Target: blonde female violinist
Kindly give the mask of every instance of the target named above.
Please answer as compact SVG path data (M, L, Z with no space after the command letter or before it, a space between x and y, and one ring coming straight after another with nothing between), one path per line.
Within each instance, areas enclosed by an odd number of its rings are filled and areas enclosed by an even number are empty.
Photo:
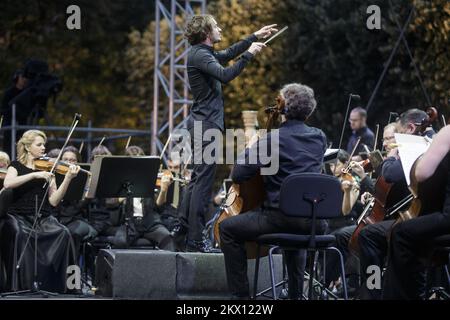
M17 144L18 155L18 161L13 161L9 167L4 182L5 189L13 189L13 200L8 209L8 215L1 236L2 256L17 257L23 252L23 258L20 262L16 261L7 261L8 283L12 290L31 288L34 280L41 282L41 289L56 292L64 292L66 288L67 267L75 262L73 242L69 230L61 224L57 220L52 214L55 208L64 196L71 181L78 173L79 167L74 165L70 166L61 185L57 189L53 173L36 170L34 160L44 156L46 136L43 132L36 130L30 130L25 132ZM37 243L37 279L34 278L34 263L35 243ZM40 214L36 217L37 206ZM15 267L19 263L18 272ZM44 187L48 186L48 193Z

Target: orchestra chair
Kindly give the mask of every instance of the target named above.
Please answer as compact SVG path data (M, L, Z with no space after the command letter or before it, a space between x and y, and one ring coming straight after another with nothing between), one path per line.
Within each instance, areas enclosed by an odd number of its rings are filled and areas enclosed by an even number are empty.
M294 250L306 250L309 269L308 299L313 300L313 281L317 283L313 276L315 272L316 258L318 252L335 251L339 255L340 261L341 276L343 285L344 299L347 299L347 289L344 266L343 255L338 249L332 245L335 243L335 236L330 234L324 235L316 235L316 223L317 219L330 219L342 217L341 211L343 198L343 194L340 181L335 177L317 173L301 173L288 176L283 182L281 186L280 193L279 208L281 213L289 217L304 218L311 219L311 229L309 234L279 233L267 234L259 236L256 240L258 247L256 252L260 252L260 246L269 246L273 247L269 251L269 267L271 279L272 295L273 300L277 299L276 286L274 276L273 252L276 247L283 251ZM255 264L255 271L253 289L253 299L262 294L257 293L257 289L260 257L257 256Z

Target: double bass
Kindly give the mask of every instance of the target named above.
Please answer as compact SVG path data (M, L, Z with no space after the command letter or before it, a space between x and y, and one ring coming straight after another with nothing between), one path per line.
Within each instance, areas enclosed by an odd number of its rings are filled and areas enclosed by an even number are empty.
M215 222L214 227L214 237L216 242L220 245L220 241L219 226L222 221L230 217L259 208L263 203L266 197L263 178L259 172L259 173L250 179L239 184L235 183L231 186L223 206L223 210ZM270 131L284 108L284 100L280 95L276 99L276 106L269 107L265 110L268 115L266 126L266 131ZM252 242L246 242L247 259L254 259L258 256L256 243ZM266 249L262 248L259 254L260 256L267 255Z

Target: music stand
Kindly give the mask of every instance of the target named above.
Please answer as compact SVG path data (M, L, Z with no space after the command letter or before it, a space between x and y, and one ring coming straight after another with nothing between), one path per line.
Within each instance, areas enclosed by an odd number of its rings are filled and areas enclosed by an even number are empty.
M63 200L68 201L79 201L83 199L83 196L86 190L89 176L86 172L80 171L75 178L73 178L67 189L66 193L63 198ZM64 175L56 174L55 177L58 188L63 181L65 176Z
M127 199L126 228L126 236L128 241L128 219L132 217L133 203L133 198L153 198L156 180L160 165L160 158L156 156L141 156L137 157L121 156L96 156L91 167L91 172L92 176L88 192L86 198L119 198L124 197Z

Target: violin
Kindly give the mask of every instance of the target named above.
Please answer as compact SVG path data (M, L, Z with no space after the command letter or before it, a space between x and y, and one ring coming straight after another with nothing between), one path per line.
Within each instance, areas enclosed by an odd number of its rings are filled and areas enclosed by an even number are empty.
M371 157L369 154L369 158L358 162L363 168L366 173L370 173L376 170L383 160L381 153L378 154L379 151L377 149L376 153L376 157Z
M41 158L35 159L34 162L35 170L44 171L50 172L52 169L54 165L54 161L53 160L47 157L43 157ZM66 175L70 168L71 164L63 161L59 161L57 165L55 167L55 172L62 175ZM80 168L80 171L84 172L90 175L91 173L88 171L84 169Z

